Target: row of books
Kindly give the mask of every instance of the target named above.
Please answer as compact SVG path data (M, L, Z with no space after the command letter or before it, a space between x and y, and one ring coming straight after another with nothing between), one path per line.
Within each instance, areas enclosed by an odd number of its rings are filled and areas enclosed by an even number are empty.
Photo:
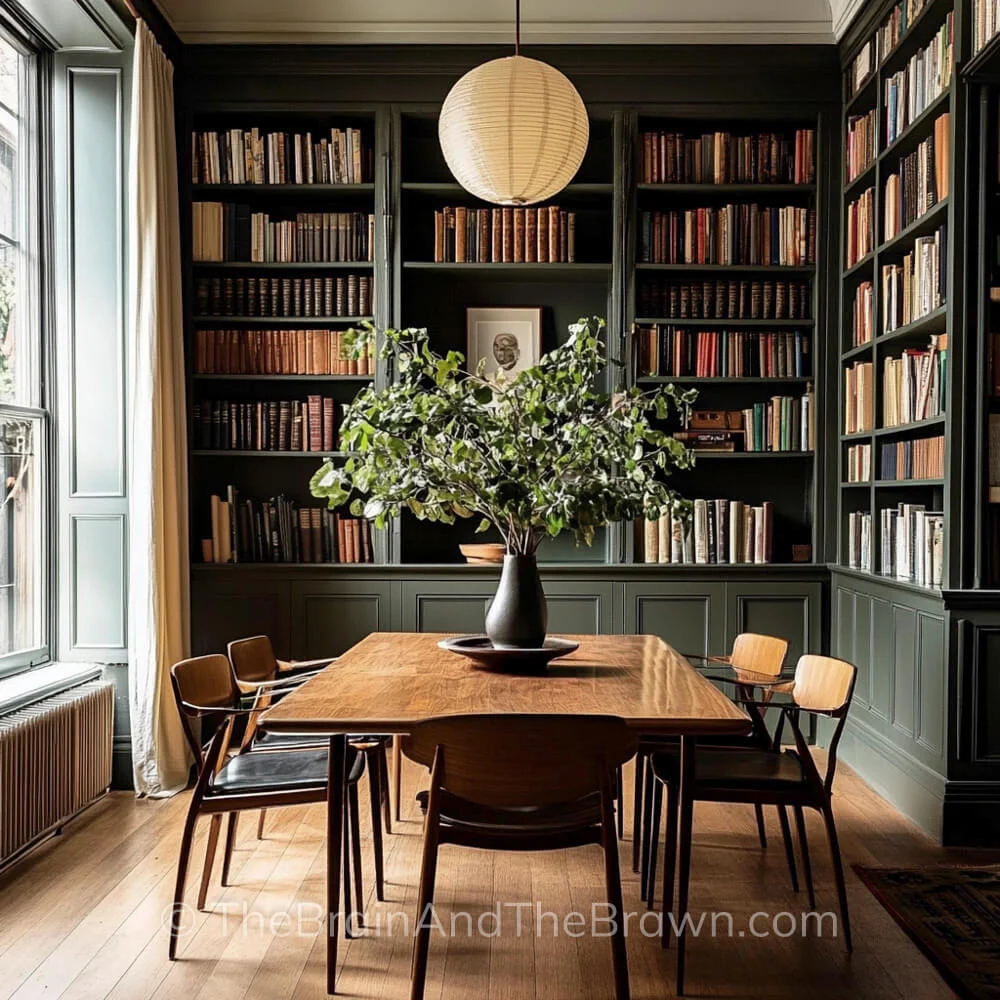
M342 184L368 182L372 177L372 153L359 128L331 128L330 135L314 138L312 133L263 132L258 128L194 132L192 139L192 182L204 184Z
M944 435L883 443L880 447L880 479L891 481L939 479L944 476Z
M861 570L869 573L873 572L872 545L872 515L870 511L851 511L848 516L847 551L846 555L848 566L853 569Z
M1000 28L1000 0L972 0L972 49L974 54L980 51L997 33Z
M882 404L883 408L882 422L884 427L898 426L930 418L944 413L948 339L947 335L931 336L928 349L907 348L899 358L885 358L883 370Z
M872 341L874 334L874 287L872 281L866 280L859 283L855 291L851 309L852 346L860 346Z
M946 113L935 119L933 134L919 144L915 151L900 159L898 171L888 174L885 184L883 212L883 225L884 239L889 240L949 195L950 136L950 115Z
M636 372L639 376L656 376L718 378L763 377L808 377L811 373L810 335L799 331L790 332L736 331L696 331L689 328L658 324L654 326L636 328L633 341Z
M448 206L434 212L434 261L466 263L572 263L576 261L576 213L553 205L540 207L468 208L464 206Z
M923 504L901 503L895 508L888 508L880 510L881 571L883 575L914 583L921 586L940 588L943 582L944 512L927 510Z
M723 206L681 210L642 212L640 222L640 261L650 263L797 266L815 263L816 217L814 208L787 207L766 207L755 204L728 204Z
M195 333L195 373L207 375L348 375L373 376L375 367L374 344L370 338L358 357L350 357L343 343L344 331L320 329L237 330L227 329L198 329Z
M848 203L847 210L845 239L846 255L846 265L849 269L874 249L874 206L875 192L874 188L868 188L855 199Z
M848 69L848 99L857 93L873 74L878 63L878 51L877 36L873 35L861 48L851 63Z
M873 363L858 361L845 368L844 417L844 434L851 434L871 430L873 426L873 404L874 392Z
M932 0L901 0L893 8L878 30L878 51L881 59L885 59L888 54L892 51L909 29L915 19Z
M847 123L846 174L846 182L851 182L868 168L876 157L876 137L877 129L875 108L866 113L848 117Z
M934 235L915 239L913 249L904 256L901 264L883 265L881 295L883 319L883 333L887 333L916 320L940 307L945 301L947 246L947 228L941 226Z
M890 145L932 102L949 88L954 67L954 11L947 13L946 20L932 40L912 57L904 68L884 80L884 99L886 130L886 146Z
M785 183L806 184L815 182L815 129L797 129L793 136L770 133L739 135L718 131L694 137L671 131L645 131L642 135L642 183L693 183L716 184L739 183Z
M371 316L373 312L373 282L370 275L350 274L336 277L198 277L195 282L194 312L196 316L240 316L250 318L278 317L331 319L341 317Z
M337 449L336 432L338 405L333 398L310 394L305 400L255 401L206 400L192 405L191 432L195 447L203 450L305 452L332 452Z
M358 212L299 212L293 219L277 220L265 212L252 212L249 205L215 202L193 202L193 259L197 262L220 262L224 261L305 263L320 262L357 262L373 260L374 214Z
M758 402L743 411L745 434L745 450L755 452L802 452L815 450L815 397L811 388L800 397L775 396L764 402Z
M809 282L794 281L711 279L693 282L646 278L639 283L637 294L637 311L639 315L679 319L808 319L811 313Z
M772 557L774 506L769 500L755 506L738 500L718 499L697 499L692 502L693 512L686 520L669 508L655 521L642 520L643 561L647 563L705 564L771 563Z
M367 520L351 517L320 507L303 507L283 495L262 501L242 498L238 490L229 485L225 498L214 494L210 496L210 514L211 536L201 541L204 562L227 563L373 563L373 550L370 524Z
M850 483L868 483L871 479L871 463L872 445L868 443L849 445L847 453L846 481Z

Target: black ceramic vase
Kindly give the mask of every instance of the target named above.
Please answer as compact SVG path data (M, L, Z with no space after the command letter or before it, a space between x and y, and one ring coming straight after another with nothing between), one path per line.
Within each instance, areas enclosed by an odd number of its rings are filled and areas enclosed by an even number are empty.
M547 608L535 556L504 555L503 571L497 591L485 621L485 632L496 649L538 649L543 645L547 627Z

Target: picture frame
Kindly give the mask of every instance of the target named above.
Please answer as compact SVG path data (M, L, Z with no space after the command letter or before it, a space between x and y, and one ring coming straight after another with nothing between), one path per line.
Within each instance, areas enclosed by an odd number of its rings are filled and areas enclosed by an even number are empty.
M541 356L542 324L542 307L488 307L467 309L467 347L466 358L469 371L475 372L481 359L486 358L485 375L494 379L501 370L505 377L512 378L520 372L537 364Z

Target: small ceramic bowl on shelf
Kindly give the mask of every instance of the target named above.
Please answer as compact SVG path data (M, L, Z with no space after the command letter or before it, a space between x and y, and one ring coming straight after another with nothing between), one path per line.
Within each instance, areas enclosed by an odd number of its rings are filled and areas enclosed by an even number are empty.
M461 544L459 547L468 564L498 564L503 562L506 547L501 543L472 543L468 544Z

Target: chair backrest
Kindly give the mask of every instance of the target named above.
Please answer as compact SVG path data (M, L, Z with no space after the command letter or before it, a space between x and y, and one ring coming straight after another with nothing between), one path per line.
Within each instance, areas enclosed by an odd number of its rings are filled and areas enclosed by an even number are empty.
M826 656L806 654L800 657L797 663L792 693L796 705L805 710L838 715L846 712L852 696L857 670L856 666L846 661Z
M231 641L228 645L228 655L234 674L239 681L252 683L273 680L277 672L277 662L270 639L265 634Z
M735 639L729 661L733 667L754 673L769 676L778 676L783 666L788 646L788 641L777 637L752 633L741 633Z
M221 713L237 708L239 701L239 692L234 681L228 658L221 654L210 654L180 661L171 667L171 680L173 692L187 740L201 768L204 762L204 752L193 724L195 719L203 718L207 719L209 732L201 732L202 737L214 735L221 723L230 721L231 717L220 715L212 719L214 709Z
M620 718L605 716L521 715L467 715L433 719L417 724L402 741L402 752L411 759L431 768L438 753L441 788L460 797L485 806L504 808L551 805L573 801L587 794L599 791L611 770L635 755L637 737Z

